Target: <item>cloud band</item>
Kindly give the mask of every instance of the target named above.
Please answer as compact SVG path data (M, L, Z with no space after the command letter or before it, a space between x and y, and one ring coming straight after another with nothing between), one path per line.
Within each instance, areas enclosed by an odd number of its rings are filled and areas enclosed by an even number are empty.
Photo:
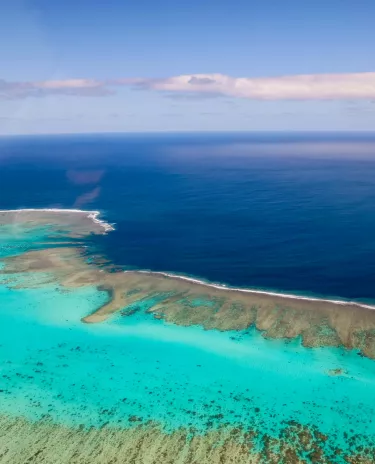
M75 79L54 81L24 82L12 82L0 80L0 99L15 99L31 97L43 97L51 95L92 96L104 96L115 93L116 89L121 86L128 86L133 88L163 92L168 95L177 94L217 95L257 100L352 100L375 99L375 72L362 73L305 75L256 78L236 78L221 74L195 74L156 79L142 78L105 80L83 79Z

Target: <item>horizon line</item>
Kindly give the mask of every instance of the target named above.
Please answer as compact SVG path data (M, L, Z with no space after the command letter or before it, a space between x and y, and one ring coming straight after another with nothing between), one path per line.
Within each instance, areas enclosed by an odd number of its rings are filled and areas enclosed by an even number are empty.
M373 135L375 138L375 130L353 130L349 131L344 129L332 130L300 130L296 129L284 130L264 130L230 130L226 131L220 130L158 130L136 131L114 131L92 132L62 132L44 133L46 132L34 133L5 134L0 133L0 138L34 137L47 136L55 137L62 136L76 136L105 135L125 135L129 136L134 135L169 135L209 134L218 135L241 134L246 135L269 134L304 134L309 135L318 134L327 135L331 134L344 135Z

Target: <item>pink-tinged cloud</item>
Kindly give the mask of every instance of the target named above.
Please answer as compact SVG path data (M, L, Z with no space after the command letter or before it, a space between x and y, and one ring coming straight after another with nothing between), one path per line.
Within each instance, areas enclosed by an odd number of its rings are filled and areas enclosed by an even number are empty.
M141 78L132 78L105 80L85 79L74 79L53 81L27 82L12 82L0 81L0 98L11 99L31 97L42 97L52 95L93 96L102 96L113 94L118 86L127 86L133 88L158 91L171 95L175 94L212 95L218 95L257 100L350 100L375 99L375 72L365 73L309 75L300 75L276 77L251 78L243 77L238 78L220 74L191 74L159 79Z
M357 73L353 74L300 75L280 77L252 78L235 78L220 74L207 74L185 75L163 79L150 80L146 79L136 85L151 89L172 93L209 93L233 97L260 100L331 100L354 99L375 99L375 73Z
M71 79L67 80L56 80L32 82L11 82L0 80L0 99L19 99L31 97L44 97L52 95L83 96L104 96L114 93L113 89L108 86L104 81L100 81L89 79Z
M96 80L84 79L71 79L69 80L56 80L36 82L33 85L40 88L61 89L64 88L95 88L100 87L104 84L101 82Z

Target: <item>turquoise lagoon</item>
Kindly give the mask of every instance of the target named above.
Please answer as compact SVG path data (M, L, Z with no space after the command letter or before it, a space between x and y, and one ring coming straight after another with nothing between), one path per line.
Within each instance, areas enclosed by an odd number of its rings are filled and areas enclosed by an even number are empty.
M83 324L80 319L96 309L108 298L106 293L90 287L68 290L51 283L33 289L15 289L13 284L20 278L24 282L33 277L26 275L13 276L11 285L6 275L0 279L0 414L38 420L47 416L55 422L70 426L96 427L101 426L131 427L151 420L161 424L167 433L184 426L196 434L227 424L248 428L275 437L292 421L317 428L328 436L327 447L339 447L346 453L352 452L357 445L375 443L375 362L361 356L357 352L331 348L309 349L302 347L300 340L287 341L267 340L253 328L240 332L206 331L199 327L183 327L166 324L141 312L125 317L119 314L102 324ZM23 252L27 243L40 236L40 231L23 239L21 249L14 243L13 252ZM348 442L347 435L356 435L355 442ZM9 247L3 247L3 255L9 255ZM341 456L337 456L337 463L345 462ZM338 368L341 375L331 375ZM10 237L2 243L9 243Z

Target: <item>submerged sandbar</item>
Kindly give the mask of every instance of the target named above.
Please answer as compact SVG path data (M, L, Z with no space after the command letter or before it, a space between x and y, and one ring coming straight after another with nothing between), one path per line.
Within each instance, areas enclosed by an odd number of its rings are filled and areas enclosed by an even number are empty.
M108 302L82 319L87 323L100 323L119 311L124 316L129 316L139 311L144 311L152 317L183 326L200 325L207 329L244 331L254 325L265 337L290 339L301 337L303 345L308 347L327 346L343 346L349 349L358 349L365 356L375 359L375 307L357 303L309 298L252 290L230 288L206 283L193 279L155 272L115 270L99 261L88 261L81 247L50 247L41 250L31 251L3 259L4 267L0 272L9 276L10 282L13 274L21 272L32 275L32 279L21 284L14 281L15 286L28 286L45 285L47 274L51 282L56 282L63 287L72 288L93 285L108 292ZM68 233L80 236L92 233L105 233L113 227L97 218L99 213L73 210L23 210L19 211L0 212L0 224L6 224L12 221L31 227L42 224L52 225L56 229L69 229ZM35 272L43 273L43 280L38 285Z

